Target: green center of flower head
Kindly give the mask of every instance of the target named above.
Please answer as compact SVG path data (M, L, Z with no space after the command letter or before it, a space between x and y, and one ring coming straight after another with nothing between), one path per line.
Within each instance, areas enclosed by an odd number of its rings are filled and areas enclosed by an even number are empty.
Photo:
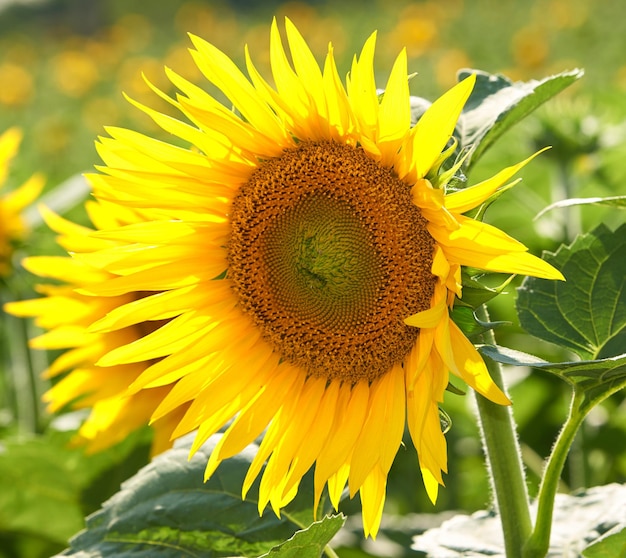
M351 382L376 379L405 358L416 340L419 330L404 324L404 318L430 307L435 281L431 271L434 241L426 229L426 221L411 200L409 186L398 179L393 172L374 161L360 148L326 141L301 143L276 158L262 162L236 196L232 206L228 273L243 310L250 315L263 336L285 360L302 368L312 375Z
M354 326L367 312L369 304L375 297L375 287L380 281L380 263L378 254L367 248L369 243L367 232L349 205L344 201L326 197L317 193L303 198L295 205L276 218L274 225L265 235L266 261L271 273L267 280L274 285L275 295L288 311L312 318L332 320L336 325Z

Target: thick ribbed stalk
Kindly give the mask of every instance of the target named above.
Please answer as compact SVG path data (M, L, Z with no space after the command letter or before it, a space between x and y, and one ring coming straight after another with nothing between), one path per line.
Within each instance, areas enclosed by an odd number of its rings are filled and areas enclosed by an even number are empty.
M516 430L511 408L495 404L479 394L476 394L478 413L484 451L488 463L491 483L502 526L506 553L507 558L521 558L524 545L530 536L532 528L526 482ZM500 365L486 358L486 365L494 382L505 392ZM489 318L485 307L480 307L476 312L478 319L488 322ZM484 335L486 343L495 344L493 332L489 331Z

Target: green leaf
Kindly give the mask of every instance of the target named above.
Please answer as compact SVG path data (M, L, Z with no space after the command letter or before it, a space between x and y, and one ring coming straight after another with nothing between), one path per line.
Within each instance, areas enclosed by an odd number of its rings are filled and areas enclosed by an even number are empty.
M617 526L619 527L612 530L584 550L581 555L585 558L613 558L626 556L626 528Z
M31 533L63 544L74 533L83 526L83 514L80 503L80 486L68 466L66 458L58 445L45 438L37 437L19 441L4 441L0 455L0 532L16 532Z
M272 549L260 558L319 558L322 553L324 548L341 528L345 522L345 518L343 515L325 516L321 521L315 522L306 529L298 531L288 540Z
M0 454L0 545L13 545L17 548L37 540L43 551L27 551L26 556L50 556L66 546L69 538L84 526L84 514L97 509L103 500L119 489L119 482L133 474L147 461L149 446L148 430L131 435L123 442L108 450L87 456L83 448L70 446L70 442L76 431L59 431L51 428L42 435L3 439ZM71 414L55 420L58 424L72 421Z
M527 277L518 290L517 308L521 326L532 335L573 351L585 360L595 360L621 354L626 346L626 223L613 232L602 224L590 233L578 237L570 246L561 246L555 254L545 254L545 259L561 271L566 278L565 282Z
M602 205L620 208L626 208L626 196L611 196L609 197L575 198L570 198L558 201L548 206L536 215L535 219L538 219L546 213L554 209L582 205Z
M458 76L459 81L474 73L477 78L476 84L460 118L457 128L460 138L460 149L469 149L469 154L464 164L465 171L472 167L498 137L545 102L582 77L583 71L577 69L548 77L540 81L533 80L528 82L513 82L501 75L495 75L477 70L461 70Z
M283 510L281 520L270 510L266 510L260 518L257 507L258 491L255 484L244 502L241 498L241 487L248 468L259 447L252 444L239 454L223 463L205 484L203 480L204 470L209 456L221 435L215 435L188 461L190 439L159 456L122 485L122 489L103 505L101 509L87 519L87 528L70 541L70 548L63 554L83 558L96 558L108 556L140 558L158 556L162 558L185 556L200 556L207 558L233 556L259 556L291 537L295 531L313 522L311 475L305 477L294 501ZM309 535L313 540L318 534L323 543L328 533L326 526L318 532L317 528Z
M499 363L517 366L527 366L549 372L558 376L572 385L575 389L584 395L578 404L581 411L585 413L602 400L626 386L626 353L621 355L598 360L584 361L575 361L555 363L548 362L526 353L498 346L483 345L479 347L479 351L484 355Z

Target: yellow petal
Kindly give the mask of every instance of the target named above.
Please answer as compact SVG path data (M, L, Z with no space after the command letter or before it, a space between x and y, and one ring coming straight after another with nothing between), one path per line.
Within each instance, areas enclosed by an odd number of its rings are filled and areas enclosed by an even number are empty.
M399 448L401 440L401 433L398 437L399 423L404 427L404 393L399 393L404 380L403 374L400 367L395 367L383 376L372 383L368 415L356 442L350 464L349 484L351 495L356 493L375 466L382 468L389 466Z
M361 133L369 138L377 137L379 103L374 74L374 56L376 40L376 31L367 38L358 59L354 59L347 85L348 96L353 107L355 116L358 120Z
M528 253L525 246L496 227L460 215L457 217L460 227L453 231L429 223L429 230L433 236L442 247L449 262L495 272L511 273L529 275L549 279L564 279L561 273L545 261Z
M445 205L448 210L459 213L464 213L476 207L485 201L492 195L507 181L522 168L533 159L548 148L543 148L523 161L515 165L505 168L492 177L478 184L450 194L445 196Z
M283 403L284 398L297 380L304 381L304 375L291 366L284 364L277 368L276 373L272 375L267 384L260 389L255 397L239 414L226 431L220 441L220 445L212 452L205 473L206 479L217 466L216 461L226 459L237 454L254 441L262 432Z
M444 362L453 373L461 378L476 391L492 401L502 405L507 405L511 402L491 378L482 358L474 346L452 320L448 320L437 329L435 337L436 347Z
M408 78L406 49L403 49L395 61L380 104L379 119L379 133L378 142L382 156L381 163L386 166L392 166L395 161L399 148L409 135L411 117L410 108Z
M414 128L414 155L417 178L422 178L427 174L443 150L453 132L464 105L470 95L475 83L476 78L474 73L456 85L435 101L422 116Z
M259 96L252 85L228 56L211 44L194 35L189 35L197 50L191 52L196 64L203 74L225 94L237 108L248 122L257 129L262 130L269 137L274 138L279 143L284 144L286 133L275 115Z
M319 499L324 483L328 480L330 492L330 479L345 465L349 464L349 459L367 416L370 388L367 382L356 383L350 391L347 400L342 408L338 402L338 409L328 442L321 451L317 461L315 471L316 503Z
M285 24L289 46L294 67L296 73L301 80L306 83L306 90L311 101L315 108L314 113L309 116L323 120L327 120L328 116L322 72L316 60L302 36L289 18L285 18Z
M375 539L379 529L382 516L385 499L386 484L387 476L379 467L375 467L365 480L360 490L360 494L362 505L364 536L370 536Z
M316 409L316 416L306 436L306 443L302 444L294 456L287 475L287 480L283 492L283 498L293 489L317 459L327 442L333 421L340 388L339 383L335 381L326 387L321 401Z
M438 303L434 305L430 308L424 311L419 312L404 319L404 323L407 325L420 328L433 328L437 326L447 314L447 307L445 299L441 299Z
M45 182L42 175L36 174L29 179L21 186L5 195L2 200L2 204L7 213L18 213L24 209L38 197L42 190Z
M331 137L339 140L346 139L346 136L354 132L355 122L355 117L345 89L342 83L338 73L334 58L332 45L329 45L329 49L325 61L323 73L323 81L328 110L328 116L331 127L329 131Z
M263 465L281 439L285 428L288 425L295 408L300 404L301 395L305 388L305 382L297 381L289 391L281 407L273 419L265 434L257 452L248 470L242 486L242 498L245 498L247 493L260 472ZM270 498L267 489L260 490L259 499L259 511L262 512ZM304 380L304 374L301 379Z
M328 480L328 492L331 503L336 510L338 510L339 505L342 493L348 480L350 468L348 464L344 463L339 468Z
M259 506L262 510L268 502L263 502L264 497L271 499L271 495L274 488L279 487L276 492L281 499L286 490L287 474L292 463L301 449L303 444L308 442L308 436L314 430L313 423L316 417L316 411L319 406L325 391L326 380L322 378L310 378L305 385L301 393L298 406L292 409L291 415L284 417L285 427L278 443L269 459L260 484L260 498Z
M166 356L184 349L208 334L211 328L207 325L205 316L199 315L194 312L190 312L173 319L155 331L131 343L119 347L107 354L97 364L101 366L111 366L117 364L146 361Z
M436 503L438 495L439 483L436 478L430 470L426 468L421 468L422 475L424 484L427 494L433 505Z
M134 392L147 387L155 387L171 383L198 368L196 364L202 362L201 366L210 362L223 362L223 357L216 361L218 357L215 353L221 351L223 356L232 359L233 348L245 345L244 349L251 347L258 341L260 334L254 330L249 330L250 324L246 319L235 319L233 313L226 312L226 317L222 319L210 318L206 319L206 334L202 343L191 343L184 352L172 354L152 364L128 387L129 391ZM215 368L206 368L207 378L220 370L215 364ZM244 344L241 340L246 339Z

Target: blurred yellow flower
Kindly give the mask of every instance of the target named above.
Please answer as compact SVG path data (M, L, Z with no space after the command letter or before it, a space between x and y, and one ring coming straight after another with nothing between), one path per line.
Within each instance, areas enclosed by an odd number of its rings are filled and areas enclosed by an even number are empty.
M106 166L90 178L96 198L103 204L113 204L107 216L136 211L137 217L120 224L96 222L97 231L66 245L75 257L58 267L41 263L30 268L77 286L86 306L78 330L110 339L96 364L105 372L89 374L91 395L85 400L95 406L112 368L131 367L126 379L129 397L151 394L163 397L150 419L156 421L180 417L173 438L197 430L192 452L234 418L207 463L206 476L268 429L242 487L244 497L267 461L260 483L259 512L270 504L276 513L294 498L303 475L315 464L315 502L326 485L335 508L347 482L351 496L360 493L365 534L375 536L380 526L388 474L408 423L429 498L434 501L447 469L446 444L438 413L450 371L493 402L508 404L508 399L492 381L478 352L448 315L456 296L461 296L461 266L559 279L561 274L502 231L463 215L489 198L531 159L507 168L490 179L459 192L445 192L453 172L439 172L455 148L448 146L459 115L474 85L473 75L447 92L412 127L406 50L397 56L381 99L375 83L373 64L376 33L367 40L344 85L337 72L332 44L321 69L296 27L286 19L289 59L275 21L271 27L270 54L274 87L260 75L246 50L247 78L221 50L193 35L193 58L205 77L226 96L237 112L231 111L202 89L167 69L167 76L181 92L173 100L154 86L154 91L182 113L191 125L134 102L165 130L193 147L181 148L126 129L110 128L97 147ZM43 316L44 299L22 314ZM62 368L76 366L72 357ZM55 336L40 343L50 347ZM58 327L58 317L47 325Z
M27 227L21 214L24 209L38 197L44 185L44 181L41 175L35 174L21 186L7 193L0 194L0 276L8 275L12 266L10 262L15 242L24 239L27 231ZM10 163L17 153L23 134L16 128L11 128L0 135L0 190L4 185L8 175Z
M99 78L98 65L90 56L79 50L67 50L59 53L52 58L51 63L54 80L59 90L67 96L78 98L86 94L94 85Z
M548 38L544 30L539 26L528 26L520 29L512 36L512 46L513 54L516 64L522 68L528 68L533 69L538 67L545 63L549 55L549 45Z
M31 100L33 92L33 79L31 74L26 68L21 65L5 62L0 65L0 104L8 106L19 106L27 104Z

